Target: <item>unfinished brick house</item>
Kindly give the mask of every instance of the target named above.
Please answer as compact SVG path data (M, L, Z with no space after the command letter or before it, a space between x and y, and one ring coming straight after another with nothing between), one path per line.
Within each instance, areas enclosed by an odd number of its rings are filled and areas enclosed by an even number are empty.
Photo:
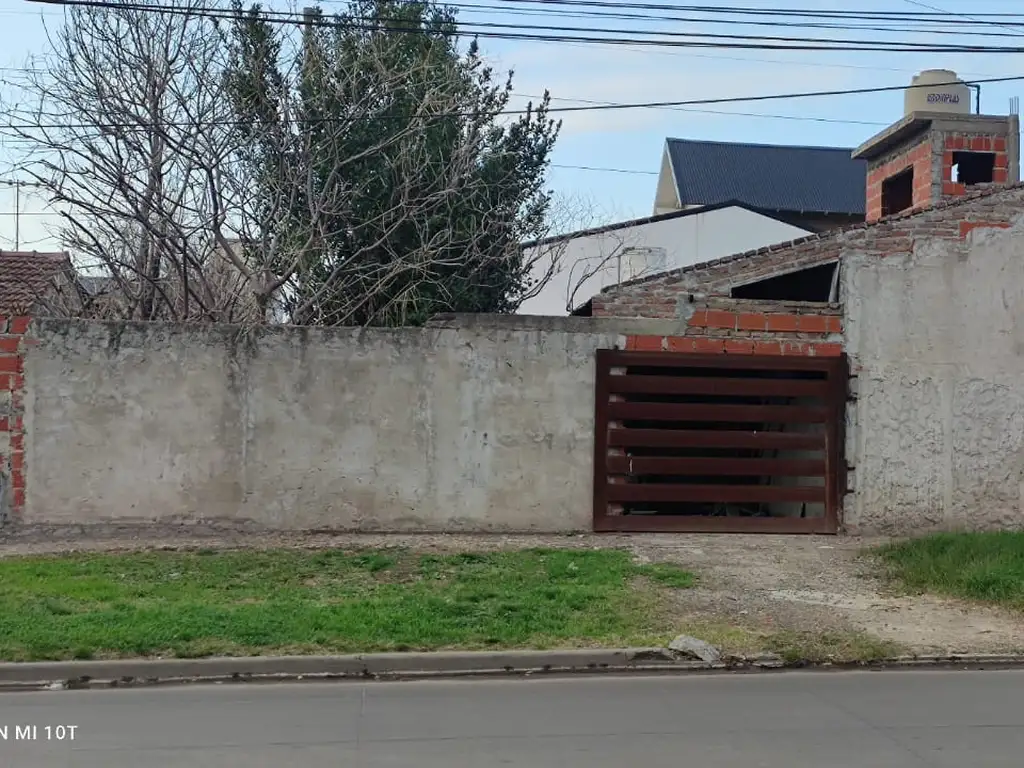
M1016 118L912 113L856 152L869 159L867 223L613 286L594 297L581 314L607 318L646 318L670 321L674 333L626 336L621 350L602 351L598 358L595 517L597 530L734 530L782 532L904 532L953 527L1024 527L1024 187L1018 181ZM909 167L910 192L894 204L890 181L905 185Z

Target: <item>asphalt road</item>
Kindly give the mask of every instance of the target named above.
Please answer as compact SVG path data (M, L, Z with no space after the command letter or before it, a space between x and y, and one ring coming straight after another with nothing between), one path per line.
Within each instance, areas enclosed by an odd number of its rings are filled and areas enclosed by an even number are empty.
M488 768L492 766L618 768L803 768L938 766L954 768L1021 765L1024 752L1024 672L949 672L800 673L685 677L582 678L386 683L313 683L18 693L0 694L0 765L21 768L235 768L397 768ZM36 740L15 740L16 726L35 726ZM73 741L67 726L76 726Z

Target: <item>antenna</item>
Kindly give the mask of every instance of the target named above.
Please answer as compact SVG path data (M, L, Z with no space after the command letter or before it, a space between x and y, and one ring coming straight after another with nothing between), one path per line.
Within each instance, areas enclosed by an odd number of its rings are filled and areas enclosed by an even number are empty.
M42 184L18 180L0 179L0 185L9 187L13 187L15 196L14 201L14 251L20 250L20 231L21 209L21 188L28 187L40 188Z

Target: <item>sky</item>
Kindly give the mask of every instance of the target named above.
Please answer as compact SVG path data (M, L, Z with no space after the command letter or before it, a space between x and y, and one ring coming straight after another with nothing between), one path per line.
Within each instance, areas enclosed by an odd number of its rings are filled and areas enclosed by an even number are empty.
M549 90L555 107L602 103L658 102L905 85L918 70L935 68L952 69L965 79L1024 75L1024 54L753 51L482 39L481 48L496 67L515 71L513 110ZM560 203L563 230L651 215L658 170L666 137L725 141L855 147L902 116L902 91L708 106L566 113L548 179ZM718 4L706 0L704 4L773 9L785 8L870 11L941 11L949 15L948 34L926 36L908 33L878 38L965 44L1016 45L1011 35L1024 33L1024 28L992 27L1007 38L980 38L961 28L961 16L1024 11L1020 0L738 0ZM540 16L528 6L497 0L457 0L462 22L597 28L653 31L848 37L855 33L830 30L797 30L665 20L658 21ZM5 82L35 56L46 54L46 27L55 28L64 16L60 8L17 0L0 0L0 88L7 99L16 96ZM18 243L22 250L57 250L61 246L54 233L55 215L31 190L21 190ZM1023 81L982 85L982 112L1006 115L1010 98L1024 93ZM14 249L16 204L14 190L0 184L0 249ZM20 158L18 145L0 145L0 179L11 179L10 167ZM633 10L640 13L687 17L686 11ZM666 5L698 4L697 0L648 0ZM340 3L330 0L321 4L328 13ZM209 0L211 6L227 5L227 0ZM269 2L268 7L285 8L284 2ZM574 12L573 8L554 6L555 10Z

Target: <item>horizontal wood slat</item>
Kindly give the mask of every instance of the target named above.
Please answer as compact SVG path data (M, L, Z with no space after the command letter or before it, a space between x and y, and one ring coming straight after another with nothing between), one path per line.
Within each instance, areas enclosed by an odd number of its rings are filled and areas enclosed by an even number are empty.
M737 533L796 534L831 534L836 532L834 523L826 518L777 517L773 518L758 517L744 518L709 516L627 515L604 515L594 519L594 531L601 532L701 533Z
M754 378L750 379L660 376L620 375L609 375L608 380L609 393L630 394L669 394L676 395L705 394L735 396L739 395L784 397L805 396L825 397L828 391L828 382L824 380L789 380Z
M725 422L798 423L825 423L830 415L828 407L802 406L758 405L651 403L629 402L610 402L608 408L609 418L615 420L639 420Z
M811 450L825 450L826 434L810 434L748 431L744 430L670 430L648 429L609 429L608 434L608 445L614 447L679 448L733 448Z
M635 502L668 502L672 503L689 502L791 502L824 503L827 489L823 486L810 487L806 486L732 485L639 484L625 483L621 484L608 484L607 497L610 502L626 503Z
M838 370L840 365L836 358L798 356L758 355L740 355L677 353L601 350L609 367L630 367L730 369L791 372L817 371L828 372Z
M657 475L759 476L816 477L824 476L826 472L826 461L752 458L714 458L609 456L607 460L607 473L614 475L630 475L634 476Z
M845 483L843 415L847 396L849 371L846 357L766 356L598 350L595 382L594 531L821 533L837 533ZM824 504L824 517L759 517L711 515L707 503L761 503L761 510L780 516L784 510L770 506L774 503ZM821 425L819 434L788 431L801 423ZM823 482L817 486L779 484L783 478L816 478L794 482ZM779 450L812 452L793 459L776 457ZM624 428L624 424L645 423L662 429ZM761 478L767 485L742 484L743 478ZM625 452L655 455L626 457ZM665 429L677 426L700 427L696 429ZM689 452L696 456L664 455Z

